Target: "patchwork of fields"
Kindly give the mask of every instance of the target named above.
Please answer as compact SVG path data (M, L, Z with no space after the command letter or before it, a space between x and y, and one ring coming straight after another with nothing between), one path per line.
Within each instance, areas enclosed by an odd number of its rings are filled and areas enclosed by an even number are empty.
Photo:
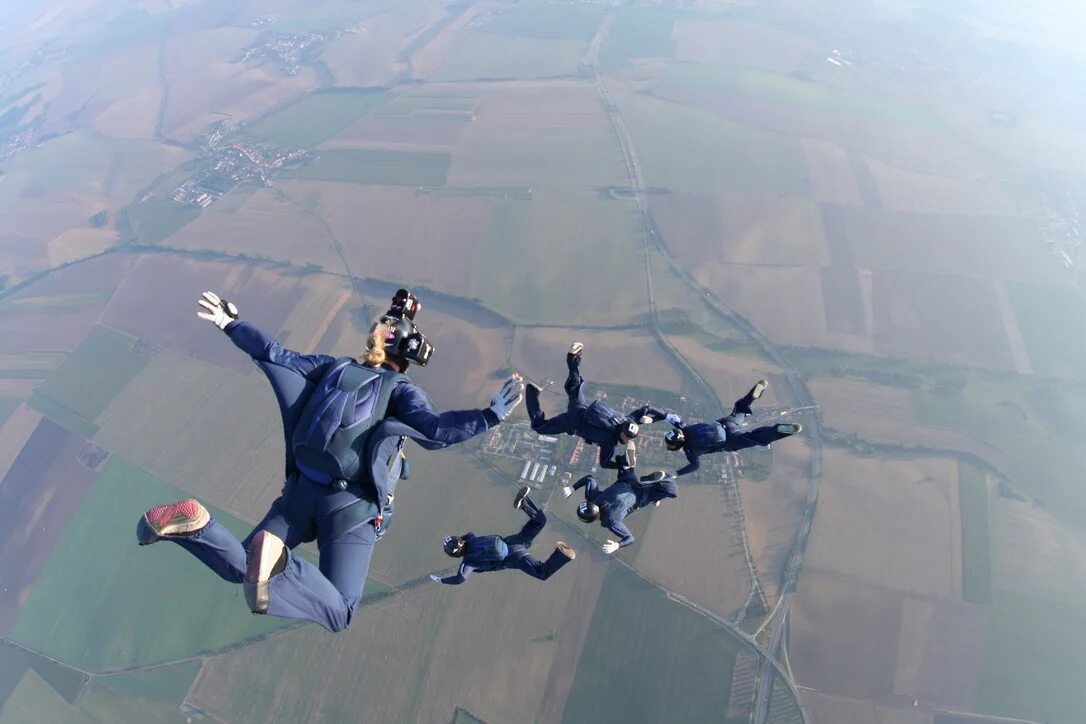
M772 607L792 545L812 506L807 484L820 459L822 484L785 641L809 723L955 724L965 711L1071 724L1081 718L1085 571L1086 310L1069 235L1082 202L1080 113L1043 89L1068 86L1081 58L1071 30L1049 6L1018 17L996 7L965 16L942 3L830 3L821 9L740 3L604 4L543 0L228 3L71 0L63 6L0 10L0 250L0 635L0 721L173 721L190 716L285 722L371 717L399 721L704 721L750 710L739 641L710 618L668 599L668 590L725 619L737 614L755 583ZM262 375L227 339L193 316L195 297L210 288L237 303L244 317L301 352L358 353L371 322L400 283L419 290L438 355L430 368L411 371L441 409L482 407L511 369L560 383L567 344L583 340L591 383L672 392L671 406L715 414L762 376L772 381L761 406L793 405L791 364L820 408L796 416L822 433L749 453L681 484L681 498L630 520L639 543L609 559L596 552L606 533L582 526L552 486L536 489L552 520L536 545L541 557L561 537L581 554L545 587L523 575L480 576L459 590L432 586L425 576L449 566L438 545L447 532L517 529L523 517L509 505L520 460L482 457L478 443L427 455L410 446L413 477L399 489L393 533L379 546L360 619L341 636L248 615L239 588L215 580L176 545L137 549L131 528L147 506L195 494L241 535L279 494L283 433ZM255 152L299 154L237 185L213 175ZM176 201L178 186L206 182L213 193L198 204ZM207 146L212 128L227 129L229 152ZM544 395L548 410L564 404L554 384ZM744 477L706 485L725 468Z

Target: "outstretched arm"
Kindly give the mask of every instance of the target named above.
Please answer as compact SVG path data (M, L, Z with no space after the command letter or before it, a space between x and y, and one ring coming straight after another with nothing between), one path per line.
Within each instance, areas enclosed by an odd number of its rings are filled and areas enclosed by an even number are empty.
M625 547L631 545L635 540L634 536L621 520L616 520L605 524L606 527L619 538L618 543L619 548Z
M264 362L287 368L312 380L322 374L326 365L334 361L334 357L322 354L306 355L284 348L276 339L267 335L248 322L242 321L232 321L223 329L234 344L257 362Z
M492 426L499 424L499 418L491 409L477 410L450 411L439 413L434 410L425 392L419 387L411 383L401 383L393 392L390 401L390 415L395 417L430 440L448 445L459 443L486 431Z
M640 424L648 424L658 422L667 418L667 413L663 410L650 405L646 405L636 409L629 413L628 417L636 422Z
M685 466L676 471L676 476L682 476L694 472L700 468L699 456L691 451L687 450L685 453L689 463Z
M439 580L441 583L451 585L458 585L463 583L470 576L474 569L473 567L465 562L462 562L456 575L445 577Z

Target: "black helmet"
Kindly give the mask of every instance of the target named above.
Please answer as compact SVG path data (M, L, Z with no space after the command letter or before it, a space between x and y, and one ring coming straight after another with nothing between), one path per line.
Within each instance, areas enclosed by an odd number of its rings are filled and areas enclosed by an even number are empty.
M444 552L451 557L463 557L466 552L466 542L464 538L459 536L449 536L444 538L443 545Z
M577 512L577 516L582 522L591 523L597 520L600 514L600 510L598 505L589 501L583 501L578 505Z
M617 425L616 430L618 436L621 442L627 442L637 438L639 433L639 427L637 423L629 419L625 419Z
M664 439L666 448L670 451L677 451L682 449L686 443L684 431L679 428L674 428L665 435Z

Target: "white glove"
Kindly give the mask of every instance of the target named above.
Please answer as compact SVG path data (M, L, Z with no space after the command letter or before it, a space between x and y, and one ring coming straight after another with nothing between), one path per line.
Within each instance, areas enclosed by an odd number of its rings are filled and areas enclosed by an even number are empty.
M667 422L673 425L681 425L681 420L680 416L675 413L667 413L665 418Z
M620 546L618 542L609 539L602 545L601 549L603 553L608 555L612 554L619 549Z
M574 491L573 487L569 486L562 486L562 493L563 497L568 499L573 495Z
M238 309L233 303L223 300L216 293L205 291L198 303L205 311L198 311L197 316L213 323L220 329L224 329L232 321L238 318Z
M520 374L514 373L512 377L504 383L500 391L491 400L490 410L501 420L506 419L517 405L523 400L524 384Z
M638 422L642 425L646 425L650 424L654 421L651 416L646 415L639 418Z
M440 583L442 579L441 578L440 576L433 574L432 573L429 577L431 581L435 582L436 583Z

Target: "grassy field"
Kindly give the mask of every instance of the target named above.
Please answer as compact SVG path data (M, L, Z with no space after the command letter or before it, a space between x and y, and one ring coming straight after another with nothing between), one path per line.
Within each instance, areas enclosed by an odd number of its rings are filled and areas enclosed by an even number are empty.
M741 645L728 632L690 610L668 600L664 594L622 568L610 566L562 721L567 724L592 721L601 724L635 721L696 722L719 721L729 702L729 689L735 658Z
M1086 297L1073 287L1023 283L1008 283L1007 288L1022 334L1025 339L1035 371L1039 374L1082 379L1086 361Z
M685 63L668 65L657 87L658 92L667 96L670 92L693 90L717 92L726 95L746 95L791 105L827 110L883 122L912 125L929 130L939 130L944 127L938 117L924 107L906 105L889 96L853 93L830 85L822 84L746 66Z
M365 115L374 111L394 98L394 94L388 91L342 90L318 91L267 115L245 127L245 133L254 140L273 144L288 148L311 148L319 145Z
M13 630L13 640L89 671L98 671L170 661L262 636L287 625L283 619L255 617L248 612L240 587L220 581L182 549L164 542L151 549L139 548L131 534L141 513L153 504L185 498L184 493L114 456L89 492L39 578ZM248 529L243 523L213 510L213 516L239 534Z
M600 49L599 64L603 72L610 73L629 67L631 59L649 57L674 58L677 43L673 37L673 28L676 14L672 9L640 6L624 6L618 10L613 24Z
M977 691L977 710L988 714L1026 718L1051 724L1079 724L1086 707L1086 694L1081 684L1081 672L1086 670L1086 615L1080 605L1057 604L1026 595L996 591L989 621L988 638L982 675Z
M502 313L522 323L581 325L610 325L631 322L647 311L647 291L643 286L643 267L634 206L625 202L603 199L594 194L553 192L535 194L530 202L508 199L495 200L492 215L479 251L470 293ZM619 283L601 284L599 275L603 274ZM558 289L574 290L578 293L560 293Z
M567 2L553 2L546 0L526 0L500 13L479 28L484 32L514 36L522 38L557 39L573 39L587 41L593 37L606 12L604 6Z
M678 190L704 191L713 190L732 190L756 194L809 195L809 185L805 159L798 141L743 126L715 114L686 107L656 98L615 93L612 98L620 107L638 153L647 185ZM683 128L682 134L674 132L677 127Z
M200 661L189 661L174 665L135 672L96 678L94 682L95 686L123 695L154 701L168 702L178 707L185 698L202 665Z
M578 63L585 44L580 40L528 38L491 33L476 32L469 35L466 41L433 75L433 80L442 81L489 79L530 79L572 76L578 72Z
M450 163L450 154L442 153L392 150L324 149L313 164L283 172L282 177L302 180L413 186L444 186Z
M991 603L991 557L989 527L988 490L984 474L974 466L959 461L959 507L961 519L962 547L962 595L964 600L973 603Z
M1072 432L1053 427L1043 414L1035 412L1043 407L1048 395L1037 398L1030 378L986 378L970 376L969 381L958 395L930 388L912 391L914 417L918 423L958 430L1009 454L1007 469L1002 471L1013 483L1051 511L1055 516L1079 530L1086 530L1086 489L1082 487L1083 464L1069 444L1076 442Z
M200 215L200 209L194 206L177 204L171 200L157 197L152 197L125 207L124 214L131 233L131 239L134 243L148 245L160 243L192 221Z
M98 326L93 329L85 341L40 385L35 395L61 405L92 423L115 396L145 367L149 359L132 352L134 337L103 326Z

